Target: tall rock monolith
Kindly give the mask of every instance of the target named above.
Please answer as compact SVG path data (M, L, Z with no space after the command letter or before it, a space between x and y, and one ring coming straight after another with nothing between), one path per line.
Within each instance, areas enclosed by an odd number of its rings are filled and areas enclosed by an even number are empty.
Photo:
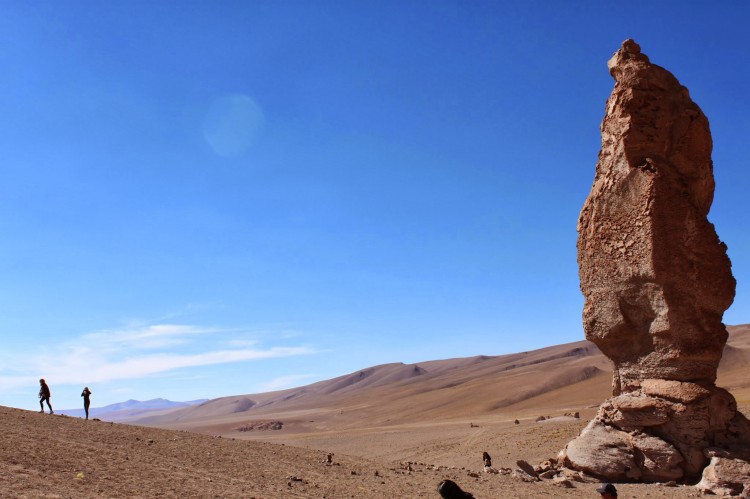
M706 116L691 99L688 90L668 71L651 63L633 40L626 40L607 64L615 82L601 127L602 144L593 185L579 217L578 259L581 289L585 297L583 316L585 335L614 363L613 396L602 404L595 419L560 453L563 466L609 481L677 481L709 485L702 471L721 458L739 466L710 466L711 477L720 469L741 469L750 459L750 422L737 410L734 396L715 385L717 369L728 336L721 318L734 299L735 284L725 246L707 218L714 194L712 140ZM734 477L720 476L726 490L750 487L750 478Z

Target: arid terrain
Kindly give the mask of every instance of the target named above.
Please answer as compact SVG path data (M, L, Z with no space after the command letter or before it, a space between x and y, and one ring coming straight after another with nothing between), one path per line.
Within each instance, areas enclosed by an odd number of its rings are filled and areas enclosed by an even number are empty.
M594 497L595 484L578 482L570 489L547 482L525 483L510 475L482 473L482 451L488 451L496 468L515 468L519 458L535 464L556 454L583 427L609 393L610 377L608 362L589 342L579 342L513 355L432 361L413 365L393 364L379 366L300 388L264 394L227 397L141 419L134 425L43 414L0 406L0 497L363 497L438 497L436 485L449 477L479 498ZM732 391L745 415L750 413L750 325L732 327L716 383ZM701 493L689 486L619 484L620 497L699 497ZM325 464L328 453L333 453L333 465ZM580 412L580 418L564 415Z

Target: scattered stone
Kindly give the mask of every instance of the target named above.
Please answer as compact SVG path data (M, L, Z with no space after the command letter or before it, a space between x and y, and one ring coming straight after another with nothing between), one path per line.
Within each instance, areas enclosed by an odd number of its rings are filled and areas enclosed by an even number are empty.
M542 472L556 469L557 465L557 459L555 458L551 458L534 467L534 469L538 472Z
M280 430L283 429L284 423L281 421L257 421L255 422L246 423L234 429L237 431L243 432L254 431Z
M525 482L534 482L539 481L539 479L532 476L520 469L517 469L512 471L511 476Z
M535 421L535 422L539 422L544 421L547 419L545 416L538 416Z
M520 421L517 419L515 419L514 421L514 425L515 423L516 425L520 424Z
M569 480L561 477L555 477L552 483L556 485L560 486L564 488L575 488L574 484Z
M534 467L530 465L527 461L523 460L517 460L516 464L522 471L532 477L536 480L539 480L539 477Z

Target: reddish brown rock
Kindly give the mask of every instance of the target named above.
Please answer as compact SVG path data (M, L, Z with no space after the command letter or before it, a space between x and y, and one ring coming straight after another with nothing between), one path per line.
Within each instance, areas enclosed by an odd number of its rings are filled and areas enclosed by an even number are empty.
M745 498L750 491L750 461L746 461L738 459L728 459L719 455L713 455L709 464L704 471L702 480L696 485L700 490L719 495L738 495L742 494ZM707 454L711 454L710 450Z
M616 364L615 393L639 388L641 380L649 378L713 383L727 335L721 316L733 301L735 288L725 247L706 218L713 198L714 185L711 156L712 142L707 118L689 96L688 92L669 71L650 63L636 43L629 39L607 64L616 81L602 125L602 145L592 190L581 212L579 223L578 255L581 288L585 296L584 325L587 338L592 341Z
M708 397L711 393L711 391L694 383L685 383L669 380L645 379L641 381L641 387L644 394L670 399L675 401L688 403L697 401Z
M606 106L606 114L601 126L602 142L594 183L579 218L578 260L582 291L585 297L583 317L586 336L614 363L613 397L602 404L594 420L559 455L564 466L610 481L681 481L695 484L707 468L703 483L706 488L715 482L722 491L742 491L745 486L737 481L735 470L743 470L750 451L750 423L737 409L733 395L713 384L728 334L721 318L734 299L735 284L726 250L707 218L714 192L711 137L707 118L672 73L651 63L633 40L627 40L607 64L616 83ZM710 466L706 449L719 447L724 454Z

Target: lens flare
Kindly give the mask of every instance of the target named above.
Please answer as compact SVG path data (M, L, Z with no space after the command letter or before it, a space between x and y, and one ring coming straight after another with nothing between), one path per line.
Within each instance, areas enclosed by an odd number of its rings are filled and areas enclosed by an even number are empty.
M246 95L240 94L233 94L216 98L212 103L204 119L202 129L204 138L216 154L223 157L235 157L243 155L252 146L259 131L262 127L264 120L263 112L253 99Z

